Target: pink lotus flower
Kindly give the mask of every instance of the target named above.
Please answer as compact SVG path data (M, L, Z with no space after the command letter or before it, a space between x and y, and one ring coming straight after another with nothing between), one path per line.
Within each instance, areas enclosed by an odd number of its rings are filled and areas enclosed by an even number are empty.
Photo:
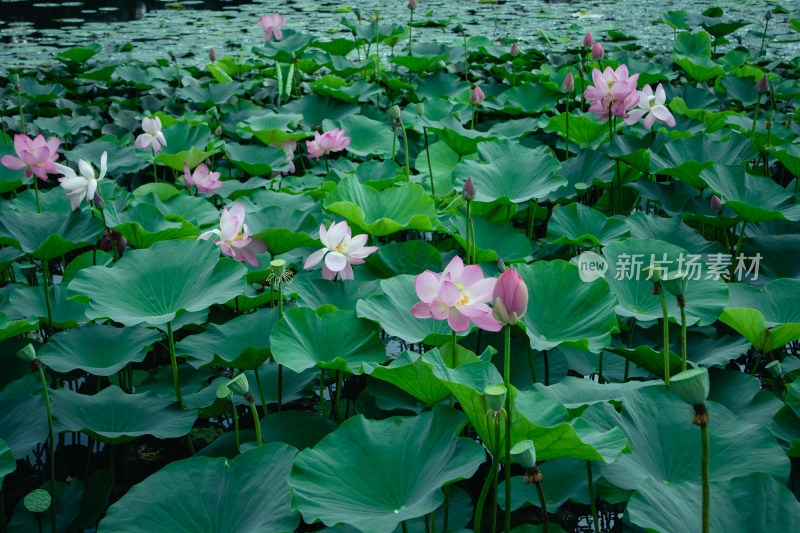
M480 87L481 86L476 85L472 90L470 94L470 99L469 97L470 104L474 106L479 105L484 101L485 97L483 92Z
M286 154L286 161L290 163L290 168L288 172L281 172L284 176L290 173L295 173L295 166L293 161L294 157L294 152L297 147L297 141L293 139L289 139L291 140L282 141L279 146L277 143L270 143L269 147L270 146L274 147L279 148ZM277 176L280 172L273 172L273 177Z
M56 172L54 165L55 161L58 157L57 150L61 141L55 138L47 142L42 134L32 140L26 135L17 134L14 138L14 144L15 152L19 157L8 155L3 156L0 162L8 168L14 170L25 169L24 176L28 177L35 175L43 181L47 181L47 174Z
M213 235L220 237L211 241L220 247L222 253L238 261L242 261L259 268L260 264L255 254L267 251L267 245L259 239L249 237L249 228L244 222L245 213L242 203L236 203L229 212L225 206L220 219L220 229L211 230L200 235L198 239L207 240Z
M415 282L416 295L422 300L412 307L411 312L416 318L433 318L437 320L447 320L453 330L459 332L467 330L471 322L478 327L487 331L499 331L503 326L492 317L492 310L486 303L491 301L497 278L485 278L480 266L474 265L465 266L459 256L455 256L440 275L427 270L416 277Z
M351 139L345 136L345 130L336 128L323 134L319 134L319 132L315 132L315 138L311 141L306 141L306 147L310 158L318 158L333 152L340 151L349 146Z
M526 313L529 295L527 287L521 276L513 269L508 269L500 275L494 288L492 297L493 305L493 317L500 323L504 325L515 325Z
M595 85L587 87L583 97L592 102L589 108L590 112L600 117L600 121L609 119L610 114L624 119L625 111L634 107L639 103L639 96L636 89L639 73L629 76L627 66L622 64L615 71L608 66L601 74L600 69L593 69L592 76Z
M210 172L206 164L202 163L196 167L193 173L191 173L188 164L184 163L184 177L187 187L196 186L198 191L206 193L213 194L215 190L223 186L223 184L219 179L221 174L218 172Z
M75 211L85 197L89 201L93 201L98 188L98 182L104 178L107 168L107 153L105 150L101 156L100 165L100 175L96 176L93 166L81 159L78 160L79 176L72 168L58 164L54 164L55 169L64 176L59 179L60 186L69 191L65 196L70 198L72 211Z
M510 54L512 58L515 58L519 56L520 52L517 42L513 42L511 47Z
M276 13L273 16L263 15L258 24L259 27L265 31L265 41L268 42L274 37L279 42L282 38L282 32L280 29L289 19L281 17Z
M119 232L111 228L110 233L111 237L109 239L109 231L104 230L102 238L98 248L106 252L111 252L112 243L117 248L118 256L121 257L128 243L127 239Z
M583 46L588 49L592 48L594 41L592 36L591 33L587 32L584 37Z
M323 279L332 280L339 274L342 280L354 279L352 265L363 264L366 257L375 252L379 248L372 246L364 246L367 240L368 234L361 234L351 238L351 230L346 221L332 224L330 228L326 229L324 223L320 227L320 240L325 247L309 255L304 265L304 269L309 269L324 260L322 271Z
M566 93L572 93L575 88L574 76L573 76L572 72L569 72L566 77L562 85L562 90Z
M716 195L712 195L710 202L710 206L713 211L719 214L723 211L723 203L720 197Z
M654 94L649 85L645 85L642 91L638 93L639 97L638 108L634 109L627 113L624 120L626 124L631 125L635 123L644 116L643 126L648 130L652 128L654 122L666 124L673 128L676 124L675 119L669 110L665 105L666 97L665 92L661 84L659 83Z
M146 149L151 146L154 152L158 152L162 150L162 146L166 146L167 142L162 132L162 125L159 117L150 118L146 117L142 121L142 129L145 131L137 137L135 141L135 147L141 149Z

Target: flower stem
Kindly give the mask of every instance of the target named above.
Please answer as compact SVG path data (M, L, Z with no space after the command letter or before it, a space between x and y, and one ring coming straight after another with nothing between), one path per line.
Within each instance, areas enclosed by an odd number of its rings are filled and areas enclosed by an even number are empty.
M511 456L510 452L511 448L511 405L510 372L511 332L511 326L505 325L504 364L504 382L507 392L505 409L506 409L505 455L505 499L506 503L505 514L505 532L510 533L511 497L511 478L510 474Z
M765 19L765 23L764 30L762 36L762 40L759 52L759 57L763 54L765 42L767 31L769 19Z
M265 396L263 391L263 387L259 375L258 368L257 366L254 370L256 380L257 388L259 392L259 397L261 404L262 408L266 413L266 407L267 405L265 400Z
M760 109L761 95L759 95L757 101L755 105L753 122L751 130L751 140L754 136L755 130Z
M157 152L153 151L153 163L154 175L154 179L155 183L158 183L157 172L157 167L155 159L156 155L156 153Z
M50 298L50 289L49 268L49 264L46 258L42 260L43 274L43 286L48 319L48 323L47 330L51 331L53 330L52 309Z
M747 222L743 220L742 225L742 227L740 231L737 243L736 248L734 259L739 257L744 235Z
M472 259L472 243L471 236L472 232L471 215L471 201L467 199L466 216L466 242L467 264L472 264L471 257Z
M594 491L594 487L591 460L586 461L587 466L587 470L590 500L593 523L595 533L599 533L599 524L597 511Z
M686 372L687 366L687 356L686 321L685 302L682 295L679 301L679 305L681 313L681 338L682 360L681 370Z
M702 533L709 533L709 500L710 496L709 475L709 458L710 442L707 423L703 423L700 427L701 428L702 448Z
M528 344L527 350L528 348L529 363L531 372L532 382L534 384L537 382L534 353L529 343L525 343Z
M255 404L251 396L249 402L254 421L255 429L256 436L257 446L262 446L262 439L260 423L258 413Z
M423 127L425 146L426 153L430 179L431 185L431 195L435 197L434 184L434 180L431 163L430 157L428 140L427 131L426 127Z
M412 45L413 41L412 36L413 22L413 18L414 10L408 10L410 11L409 34L408 53L409 57L413 57Z
M49 432L48 456L50 483L50 489L52 500L50 507L50 515L52 527L52 532L56 533L56 518L55 501L56 497L55 492L55 473L54 454L55 443L53 421L51 405L48 389L49 389L41 363L38 363L38 369L42 386L45 401Z
M452 368L455 370L457 363L457 332L454 330L452 330ZM450 406L452 409L455 405L454 395L451 391L450 398Z
M408 533L408 527L406 521L402 521L401 523L402 531L404 533Z
M325 401L324 396L324 376L325 372L324 369L320 369L320 381L319 386L320 402L321 410L323 418L327 418L327 410Z
M340 370L336 370L336 382L337 380L336 389L334 418L335 422L340 420L340 403L342 383L342 375Z
M493 471L493 484L492 491L493 495L492 504L492 516L491 529L492 533L495 533L497 520L497 502L498 494L500 454L500 431L501 423L499 419L495 419L495 445L496 447L493 454L493 463L492 467ZM511 505L511 501L506 501L506 508ZM510 484L510 479L506 479L506 484Z
M568 92L566 100L566 120L565 143L565 161L569 159L569 123L570 111L569 107L570 97Z
M548 533L549 524L548 519L548 515L546 506L546 502L542 486L541 481L535 483L539 497L541 509L542 526L541 531L544 533ZM507 504L507 513L510 508Z
M326 165L326 174L329 173L329 167L328 158L327 154L324 154L324 157Z
M240 438L238 416L238 411L235 403L231 396L231 400L233 412L234 427L235 431L236 452L238 455L240 446Z
M37 208L37 213L41 213L40 199L39 196L38 177L34 175L33 177L36 200Z
M410 181L410 168L409 157L408 140L406 130L401 119L400 123L400 127L403 134L404 142L404 146L406 165L406 181Z
M178 368L175 351L172 322L170 321L167 325L169 352L171 362L173 378L173 383L177 400L181 409L185 408L184 407L179 381Z
M660 283L656 283L656 289L659 296L662 309L663 333L664 352L663 356L664 362L664 380L666 385L669 386L670 373L669 360L669 318L666 300Z
M19 114L21 122L21 130L23 135L26 135L26 127L25 123L23 107L21 95L21 90L18 82L15 86L17 95L18 105ZM36 179L35 175L33 179Z
M489 490L493 482L493 475L488 475L485 481L477 502L475 516L473 526L474 533L480 533L480 527L481 529L483 511L485 506L485 501L488 495Z
M283 367L280 363L278 366L278 380L277 387L278 405L277 410L280 411L282 410L282 390L283 392L282 383L282 375ZM278 307L278 313L279 321L283 316L283 284L281 281L278 285L278 294L279 298Z

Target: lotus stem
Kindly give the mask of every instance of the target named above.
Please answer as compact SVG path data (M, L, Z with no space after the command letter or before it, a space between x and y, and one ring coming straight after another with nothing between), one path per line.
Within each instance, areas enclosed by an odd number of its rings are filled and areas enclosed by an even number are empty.
M50 287L49 270L49 264L47 259L42 259L43 273L43 284L45 300L48 318L48 323L47 330L52 331L53 327L52 314L52 308L51 304L49 291Z
M505 454L505 495L506 499L505 518L505 532L510 533L511 497L511 478L510 474L511 458L511 404L510 371L511 333L511 326L506 325L504 329L505 336L504 349L504 385L507 391L505 410L506 410Z
M757 355L756 360L753 367L751 371L751 375L755 375L760 365L763 356L763 352L759 351L757 351Z
M462 33L464 41L465 55L465 80L468 84L469 83L468 74L469 69L468 52L468 45L465 30L462 29Z
M759 94L755 105L753 122L751 130L751 139L754 138L755 129L756 129L757 120L759 113L761 102L761 95Z
M548 351L544 349L543 354L544 360L545 378L544 382L545 386L549 386L549 360Z
M426 154L431 186L431 195L435 197L434 184L434 180L431 163L429 149L427 130L426 127L423 127L424 138Z
M632 345L632 339L635 328L636 322L635 316L631 321L629 333L628 335L627 346L630 349ZM626 358L625 364L623 382L628 382L629 372L630 359Z
M234 428L235 432L236 452L238 455L240 447L240 437L238 415L238 411L235 403L231 395L231 401L233 413Z
M259 397L261 404L262 408L266 413L266 409L267 403L266 405L265 397L258 369L258 367L254 368L254 373L256 380L257 388L259 393Z
M709 507L710 495L709 472L709 459L710 441L707 423L702 423L700 426L701 430L702 446L702 533L709 533Z
M594 529L595 533L599 533L599 524L597 511L594 491L594 487L591 460L586 460L587 467L587 471L589 490L590 502Z
M328 158L327 154L324 154L324 156L326 167L326 174L330 173L329 172L329 167Z
M324 376L325 372L324 369L320 369L320 382L319 386L320 402L321 410L323 418L327 418L327 410L325 401L324 396Z
M681 370L686 372L687 366L687 354L686 323L685 300L684 295L677 295L677 301L681 314L681 343L682 357Z
M540 502L541 509L542 527L542 533L548 533L549 526L548 515L546 506L546 502L541 482L541 474L539 474L540 481L535 482ZM507 513L510 508L507 504ZM538 467L534 467L538 471Z
M466 211L466 242L467 264L472 264L472 243L471 236L472 232L471 205L471 201L467 199L466 204L467 204Z
M392 121L393 134L392 139L392 155L391 159L394 163L396 156L396 145L397 137L396 130L397 126L395 121Z
M408 527L406 521L402 521L401 523L402 531L404 533L408 533Z
M185 408L184 407L179 381L178 368L175 351L172 322L171 321L167 323L167 329L169 352L171 362L173 378L173 383L176 395L176 398L181 409Z
M742 227L739 234L736 247L735 254L734 258L738 258L739 256L742 244L746 226L747 222L743 220L742 223Z
M493 475L487 475L477 502L473 526L474 533L480 533L482 522L482 517L486 499L490 488L493 482Z
M262 437L261 432L260 421L256 407L254 399L251 394L247 393L246 398L250 405L251 410L254 421L255 430L256 436L257 446L262 446Z
M457 363L457 332L454 330L452 330L452 338L451 342L452 350L452 368L455 370ZM451 391L450 398L450 407L454 409L455 403L454 395Z
M764 50L765 42L768 26L769 21L770 19L765 17L765 24L762 36L761 46L760 47L759 53L759 57L763 54Z
M408 53L409 57L413 57L413 52L412 48L413 40L412 36L413 22L413 16L414 10L410 8L409 36Z
M47 381L41 363L37 359L36 366L37 366L41 382L46 406L46 411L48 422L49 437L48 450L48 457L50 484L50 489L52 500L50 507L50 512L52 532L56 533L56 518L55 501L56 497L55 492L55 442L53 422L52 411Z
M531 348L529 342L527 348L528 350L529 362L531 372L532 382L534 385L537 381L535 365L535 360L532 348Z
M663 333L664 352L663 356L664 362L664 380L666 385L670 386L669 347L669 318L666 300L660 282L656 282L654 285L654 291L656 291L659 296L662 309Z
M154 182L157 183L158 183L157 172L157 167L155 159L156 155L155 150L153 153L153 160L154 178Z
M406 166L406 181L410 181L410 170L409 153L407 133L401 118L400 121L400 127L403 135Z
M340 421L340 403L342 383L342 375L341 370L336 370L336 391L334 411L334 421Z
M278 405L277 410L280 411L282 410L282 398L283 394L282 381L283 366L280 364L278 364L278 380L277 387ZM278 283L278 292L279 298L278 307L278 311L279 321L283 316L283 283L282 281Z
M21 95L21 91L19 83L15 83L15 88L17 95L18 105L18 109L21 122L21 130L23 135L26 135L26 127L25 123L23 107ZM37 178L34 176L34 180Z
M38 177L34 175L33 177L37 209L37 213L41 213L40 199L39 196Z
M565 143L565 161L569 159L569 123L570 111L569 107L570 99L569 92L566 99L566 120Z
M499 478L500 450L500 431L501 423L499 419L495 419L495 449L493 455L493 483L492 492L493 496L492 503L492 518L491 529L492 533L495 533L497 520L497 505ZM506 508L510 508L511 502L507 500L506 503ZM506 479L506 486L510 485L510 479Z

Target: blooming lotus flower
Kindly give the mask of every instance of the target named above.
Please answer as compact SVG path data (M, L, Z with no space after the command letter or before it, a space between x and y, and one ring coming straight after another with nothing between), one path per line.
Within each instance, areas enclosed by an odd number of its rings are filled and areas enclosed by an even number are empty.
M107 152L104 151L101 157L100 170L100 174L96 178L93 166L81 159L78 160L78 164L80 175L77 175L74 170L69 167L56 163L54 164L55 170L63 175L59 180L60 186L69 191L65 196L70 198L72 211L76 210L80 203L86 197L88 202L93 200L97 191L98 183L105 176L107 168Z
M281 17L276 13L273 16L263 15L257 25L265 31L265 41L268 42L274 37L279 42L282 38L282 32L279 28L286 23L288 19Z
M139 135L135 141L135 147L141 149L146 149L151 146L154 152L158 152L162 150L162 146L166 146L167 142L162 132L162 125L159 117L150 118L146 117L142 121L142 128L145 132Z
M481 104L485 98L484 94L480 87L481 86L476 85L472 90L470 94L470 99L469 97L470 104L475 106Z
M203 163L197 166L192 174L187 163L184 163L184 178L188 187L196 186L198 191L213 194L215 190L223 186L223 182L219 181L220 176L220 172L210 172L207 166Z
M493 305L493 317L500 323L506 325L515 325L526 313L529 295L527 287L521 276L513 269L507 269L500 275L494 288L492 297Z
M471 322L478 327L487 331L498 331L503 327L492 315L492 310L486 303L492 300L492 295L497 279L493 278L485 278L480 266L474 265L465 266L460 257L455 256L440 275L427 270L416 277L415 282L416 295L422 300L412 307L411 312L416 318L433 318L439 320L447 320L453 330L459 332L467 330Z
M345 130L336 128L323 134L319 134L319 132L315 132L315 138L311 141L306 141L306 147L310 158L318 158L333 152L340 151L349 146L351 139L345 136Z
M636 90L639 74L630 75L626 65L621 65L615 70L608 67L602 72L598 69L593 69L592 76L595 85L587 87L584 92L584 97L592 102L589 108L590 112L600 117L600 120L607 120L612 112L616 117L624 118L626 110L631 109L637 105L640 99Z
M673 128L676 124L675 119L667 107L664 105L666 100L665 92L661 84L659 83L654 94L650 86L646 84L639 94L639 99L638 108L634 109L625 115L625 123L631 125L635 123L644 116L643 126L649 130L655 121L666 124Z
M223 254L227 255L238 261L242 261L259 268L260 264L255 254L267 251L267 245L259 239L249 237L249 228L244 222L245 214L243 204L237 203L229 210L224 206L220 221L220 229L211 230L200 235L198 239L208 240L213 234L219 237L211 240L219 247Z
M3 165L13 170L25 169L24 176L28 177L35 175L45 182L48 178L47 174L56 172L54 163L58 156L57 151L60 141L57 137L48 142L41 134L32 140L26 135L17 134L14 138L14 146L17 157L6 155L0 159Z
M282 172L283 175L287 175L289 173L295 173L295 166L293 161L294 157L294 152L297 147L297 141L293 139L289 139L291 140L282 141L279 146L277 143L270 143L269 147L270 146L274 147L279 148L286 154L286 161L291 165L288 172ZM277 176L280 173L276 172L273 172L273 177Z
M338 223L332 223L331 227L326 229L324 223L320 227L320 239L325 247L311 254L307 259L304 265L304 269L308 269L318 264L324 259L322 274L324 279L333 280L339 273L341 280L354 279L352 265L363 264L366 257L378 250L375 246L364 246L367 240L368 234L361 234L351 238L351 230L346 221Z

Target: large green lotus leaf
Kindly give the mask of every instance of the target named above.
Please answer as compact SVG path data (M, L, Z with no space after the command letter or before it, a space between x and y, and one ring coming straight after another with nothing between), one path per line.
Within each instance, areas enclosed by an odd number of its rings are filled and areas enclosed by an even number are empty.
M275 256L288 252L300 247L319 245L318 237L319 225L314 215L308 212L295 209L291 210L277 206L272 206L255 213L249 213L247 219L248 227L253 228L264 228L255 233L251 233L252 237L258 238L266 243L271 254Z
M623 394L629 391L658 384L658 381L631 381L624 383L611 383L601 384L596 381L568 376L559 382L549 386L538 383L533 384L533 390L549 398L559 402L569 409L577 409L583 406L613 401L621 402Z
M663 347L658 352L652 346L638 346L634 348L628 348L624 346L617 346L607 350L613 354L620 355L636 365L663 379L664 377L664 364ZM682 360L680 353L670 350L668 355L669 360L670 376L680 371Z
M417 89L413 94L420 100L427 98L434 100L446 97L453 97L469 88L469 85L458 76L447 72L441 71L429 76L427 76L419 80Z
M110 154L107 160L107 173L111 176L137 172L150 165L144 151L136 149L131 142L129 146L118 146L118 138L113 135L105 135L90 142L77 145L71 150L66 150L64 156L69 161L76 161L80 159L91 163L98 169L101 156L104 151Z
M195 227L181 217L173 215L164 215L155 207L149 204L141 203L135 205L120 214L112 206L104 210L107 226L121 233L133 248L147 248L155 242L176 239L194 239L200 233Z
M626 235L629 231L625 221L614 217L608 218L601 212L577 202L574 202L553 210L552 215L547 225L547 239L550 244L566 244L575 246L591 248L609 244Z
M784 405L772 392L762 389L759 380L755 377L739 371L710 368L709 373L711 386L708 400L722 404L744 421L769 428L776 413Z
M285 294L295 295L298 300L299 305L317 309L325 305L331 305L340 310L348 310L355 311L358 301L380 293L379 280L366 281L350 280L346 283L339 283L329 280L322 279L316 274L304 271L293 278L291 282L284 290Z
M800 521L800 504L792 492L783 484L763 473L753 473L748 475L710 484L709 521L709 530L715 532L730 532L745 529L750 533L770 533L795 530ZM663 484L649 478L642 482L627 505L625 513L628 520L647 530L668 533L683 533L687 531L687 524L701 524L701 487L699 483L684 482L673 484Z
M378 251L372 256L373 260L372 267L380 270L386 277L390 277L403 274L417 274L426 270L440 272L443 267L441 252L428 242L417 240L412 241L392 242L379 247Z
M285 368L273 361L267 361L257 369L259 373L257 378L254 370L246 370L246 374L254 395L256 396L257 384L260 380L267 404L278 404L278 378L280 374L282 386L282 400L284 404L303 398L312 398L314 394L309 386L313 382L318 382L319 373L317 368L311 368L297 374L289 368ZM238 404L247 406L247 401L241 395L233 399ZM260 404L260 392L258 400Z
M215 303L225 302L245 292L245 268L242 264L227 258L220 259L218 247L209 242L179 241L164 241L155 243L147 249L130 251L112 267L97 266L82 270L70 284L68 289L71 298L88 303L87 314L88 318L108 318L128 326L140 324L158 325L173 321L180 311L200 311Z
M356 374L361 372L361 365L365 362L383 363L386 359L386 348L376 334L374 326L367 320L358 318L354 311L335 311L320 316L312 309L305 307L298 307L286 311L283 317L272 330L270 340L275 361L297 372L316 366L328 370L341 370Z
M694 270L689 265L689 254L686 250L662 241L646 239L629 239L611 244L603 248L603 255L609 267L605 277L612 291L618 295L619 301L616 311L618 315L635 317L640 321L649 321L661 319L663 315L659 296L652 294L653 282L647 279L647 273L642 271L651 265L651 261L660 262L670 270L677 270L682 256L690 277L685 294L687 324L710 324L716 321L728 301L728 290L723 278L714 279L705 263L697 260L694 264L699 265L699 270ZM666 292L665 296L669 316L680 322L680 309L674 296Z
M368 364L364 366L365 372L374 377L383 380L396 386L417 399L427 406L432 406L444 400L449 394L449 390L440 379L434 376L432 370L431 355L427 354L423 355L410 351L404 351L386 366L381 366ZM457 355L461 355L460 349Z
M512 444L527 439L533 440L536 444L537 459L545 460L572 457L597 461L616 461L628 446L621 431L617 429L595 431L579 418L572 423L567 422L568 414L566 408L557 402L532 391L520 392L512 385L512 409L510 414L512 422ZM486 415L489 408L483 393L485 387L503 382L502 377L493 364L484 360L460 365L454 371L445 365L438 353L431 352L430 360L434 375L441 380L455 396L483 441L490 450L496 450L498 443L503 448L506 436L504 426L500 428L500 443L496 442L494 426Z
M51 500L55 508L56 523L55 532L60 533L69 533L74 522L80 514L84 495L84 485L80 479L74 479L68 483L61 481L55 481L55 497ZM49 509L39 515L29 512L25 507L23 501L19 501L14 511L13 517L8 524L8 533L29 533L38 531L41 526L42 531L53 531L52 527L51 516ZM50 493L50 485L48 481L37 487Z
M780 149L774 149L770 150L771 155L775 156L789 171L794 177L800 177L800 144L788 144L780 147Z
M531 83L524 83L500 94L494 101L490 100L483 104L489 109L496 109L512 115L537 113L554 108L558 101L558 96L544 87L543 85Z
M522 233L513 228L510 224L489 222L486 218L478 216L472 216L475 235L475 245L476 263L495 262L500 258L508 262L529 258L533 252L530 240ZM463 249L467 249L466 235L467 231L466 217L451 217L450 222L456 227L453 236Z
M558 175L566 179L566 185L537 200L557 201L561 198L571 199L578 195L576 185L581 184L588 188L595 184L611 183L615 178L614 161L607 156L606 151L582 149L578 155L563 162L557 171Z
M161 439L176 438L188 434L197 418L197 412L193 410L181 410L172 400L159 398L150 393L127 394L114 384L94 395L85 395L74 392L67 388L62 388L51 392L57 431L81 431L103 442L113 444L127 442L143 435L151 435Z
M51 211L42 213L20 212L5 210L0 221L0 244L7 244L17 248L39 259L53 259L75 249L94 244L104 229L102 222L91 215L80 210L68 213L55 212Z
M132 488L110 508L98 528L99 533L114 533L124 531L128 533L209 533L272 533L294 531L301 518L290 509L290 491L286 481L297 451L284 443L272 443L244 453L230 461L222 458L195 457L171 463Z
M552 461L548 461L538 466L542 476L542 488L545 496L547 509L549 513L556 513L561 505L570 500L589 505L589 488L585 461L567 458ZM515 476L511 478L512 492L511 505L512 511L531 505L539 508L540 504L536 485L524 483L525 476ZM505 509L505 481L498 484L498 504L501 509Z
M7 443L15 459L23 459L39 444L47 440L48 436L48 428L45 402L42 394L40 381L33 376L26 376L14 383L34 388L38 384L37 394L35 396L22 393L15 393L13 385L9 385L0 394L0 400L4 408L0 411L0 438ZM23 383L26 379L30 380Z
M308 137L308 133L300 131L298 132L288 132L293 124L297 125L303 120L303 116L299 114L269 114L255 115L250 117L237 125L241 129L251 133L263 143L269 145L274 143L279 145L281 142L289 140L298 140Z
M556 132L566 136L567 126L567 118L569 115L569 129L570 141L582 145L585 143L590 144L599 139L610 130L606 124L584 115L562 113L551 117L544 129Z
M176 355L186 356L188 363L197 368L207 365L251 370L260 366L270 355L270 345L269 336L278 318L278 308L264 309L237 317L221 325L209 324L205 332L189 336L176 344Z
M747 173L745 165L715 165L703 171L702 177L709 186L721 199L726 207L730 207L747 222L762 222L779 219L795 221L800 220L800 204L792 203L792 195L772 179Z
M435 134L455 153L460 157L475 153L478 149L479 144L483 142L497 140L498 136L472 129L469 130L463 127L460 121L453 116L444 118L438 122L442 126L428 126L430 132Z
M135 204L146 203L154 206L169 220L180 220L169 217L176 216L188 221L198 228L206 225L217 224L219 220L220 216L219 212L213 204L204 198L182 194L178 194L162 199L157 193L149 192L136 200ZM136 196L137 189L133 194Z
M438 406L431 411L412 417L395 417L384 420L369 420L360 415L349 419L315 446L298 453L289 480L292 491L293 508L303 513L305 520L310 522L320 520L329 527L342 522L372 533L391 533L402 521L422 516L435 510L443 501L442 486L473 475L485 458L484 451L475 441L456 436L466 420L463 415L445 406ZM365 457L370 458L370 469L363 468ZM414 446L407 445L413 440Z
M434 202L421 186L414 183L404 183L398 187L390 188L380 192L367 185L362 185L353 174L340 181L337 187L329 193L324 203L325 210L344 217L352 224L375 236L385 236L403 229L412 229L424 231L431 231L436 223L436 211Z
M243 88L242 84L237 82L221 83L211 84L205 87L197 86L194 85L182 87L177 90L177 97L191 102L209 107L215 105L226 104L236 94Z
M246 145L230 142L225 143L225 149L228 159L252 176L261 176L270 175L271 172L284 171L288 171L290 167L285 154L281 148L270 146Z
M800 323L800 308L796 304L797 299L800 298L800 280L794 279L781 279L770 282L761 289L743 284L732 284L729 290L730 298L727 308L750 308L760 311L769 327L789 323Z
M401 275L380 282L383 294L369 297L358 302L356 307L359 316L378 322L388 335L397 337L408 343L422 342L428 345L441 345L447 342L451 337L451 330L446 320L439 321L433 318L419 319L411 315L411 308L420 301L415 292L415 277L411 275ZM468 331L458 335L466 335Z
M75 134L91 124L92 120L92 116L80 115L71 117L66 115L61 115L51 118L37 118L34 122L41 130L49 132L61 138Z
M419 172L418 176L422 179L421 183L425 184L426 188L430 186L430 173L432 172L434 176L434 189L437 195L445 195L450 193L453 189L451 177L453 170L460 160L459 156L451 149L447 145L444 141L437 141L430 144L427 151L421 150L413 164L414 168ZM430 170L428 164L428 156L430 153Z
M0 491L2 488L2 484L5 477L16 469L16 460L13 455L9 446L4 440L0 439Z
M702 189L706 185L701 176L701 172L712 165L739 165L755 158L758 154L749 138L742 135L735 135L726 141L711 141L708 135L703 135L682 139L678 139L664 144L658 153L651 152L650 163L650 172L654 174L663 174L675 176L685 183L694 187Z
M630 227L631 237L635 239L653 239L663 241L685 249L690 253L695 254L726 253L724 246L717 242L709 242L703 238L700 232L684 223L680 217L670 218L647 214L643 212L636 212L625 220Z
M457 191L462 188L468 177L472 177L477 192L475 200L482 202L492 202L500 199L505 204L521 203L533 199L541 199L567 183L565 178L552 174L560 166L548 147L528 148L516 142L502 140L479 145L478 151L480 158L484 163L468 160L462 161L452 170Z
M12 292L2 304L1 310L13 320L28 320L31 316L38 317L40 323L48 324L48 313L43 286L17 288ZM74 327L81 323L86 321L86 304L67 300L68 293L67 288L64 284L58 284L50 288L50 294L52 325L61 328L67 328Z
M611 344L611 334L619 331L614 310L618 300L609 289L609 284L601 279L588 282L581 281L577 267L564 261L558 260L552 262L540 261L516 269L528 287L529 297L527 311L523 319L532 349L546 350L562 345L597 352Z
M333 120L339 120L349 115L355 114L360 111L360 105L348 103L328 96L315 94L306 94L298 100L291 101L280 109L285 112L303 115L303 123L309 127L316 126L321 126L324 119ZM349 61L343 60L349 65Z
M345 130L345 134L352 140L345 150L355 155L366 158L372 156L391 156L392 152L393 135L391 127L385 122L381 122L362 115L350 115L341 119L341 128Z
M796 323L783 324L774 328L768 328L763 314L759 310L748 308L729 308L724 310L718 319L734 329L748 340L759 352L766 353L800 339L800 324Z
M0 312L0 342L4 341L15 336L38 330L39 326L39 320L33 315L24 318L13 320L8 317L4 313Z
M610 404L595 404L585 411L582 418L600 430L622 428L634 453L624 456L617 464L599 465L597 474L621 489L634 490L646 479L651 478L659 484L673 484L687 482L699 485L701 478L700 460L701 452L700 428L692 424L692 409L665 386L660 385L629 392L623 396L622 412L618 413ZM789 474L789 460L768 429L742 421L724 407L713 402L706 402L711 419L708 425L710 436L710 478L712 482L725 481L754 472L764 472L784 484Z
M118 328L110 325L88 324L71 330L57 333L39 350L38 357L48 366L57 372L66 373L76 369L80 369L98 376L111 376L123 368L129 363L143 361L150 346L162 338L157 331L138 327L130 328Z
M157 155L155 160L179 172L184 171L184 165L188 165L191 170L207 159L220 152L219 149L204 151L193 145L189 150L186 150L175 153L170 153L162 152Z

